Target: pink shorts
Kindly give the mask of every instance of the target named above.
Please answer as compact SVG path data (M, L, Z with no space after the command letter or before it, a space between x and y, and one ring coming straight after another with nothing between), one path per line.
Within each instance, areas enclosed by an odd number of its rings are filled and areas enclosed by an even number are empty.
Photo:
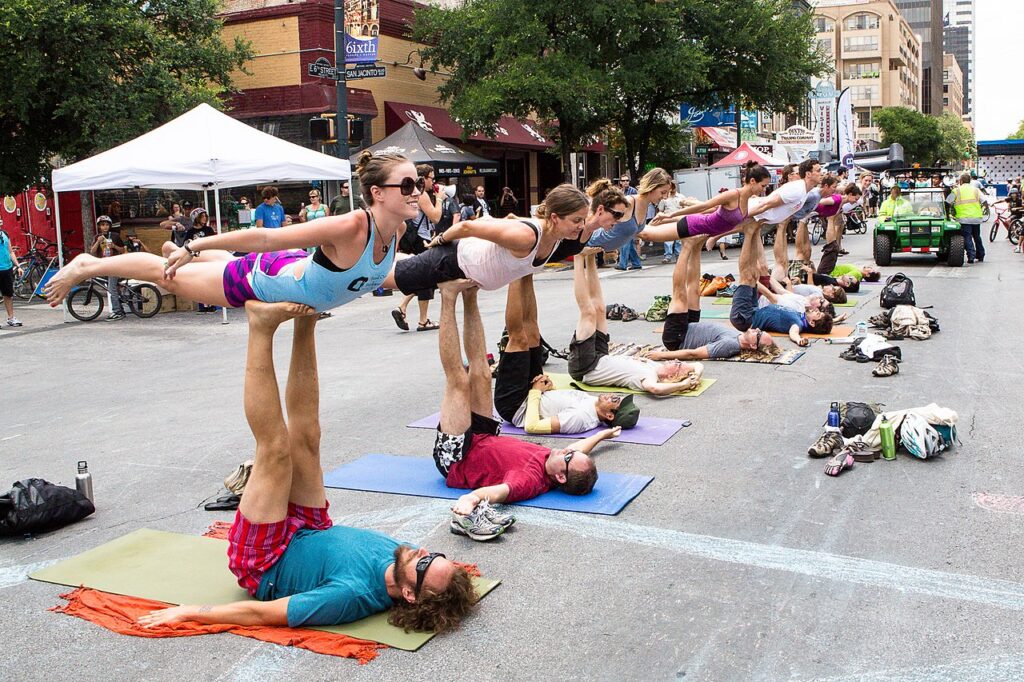
M333 525L328 513L329 502L322 508L303 507L289 503L286 519L269 523L252 523L238 511L228 535L228 549L229 569L237 577L239 585L255 596L264 573L268 570L281 558L295 533L301 529L326 530Z

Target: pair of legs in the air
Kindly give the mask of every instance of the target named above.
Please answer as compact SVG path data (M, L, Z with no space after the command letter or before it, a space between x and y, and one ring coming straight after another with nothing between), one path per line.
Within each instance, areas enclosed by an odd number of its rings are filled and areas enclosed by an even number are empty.
M683 343L689 323L700 322L700 293L699 288L701 248L704 238L692 238L683 241L682 252L676 263L673 271L671 300L663 329L662 340L664 347L671 351L678 350Z

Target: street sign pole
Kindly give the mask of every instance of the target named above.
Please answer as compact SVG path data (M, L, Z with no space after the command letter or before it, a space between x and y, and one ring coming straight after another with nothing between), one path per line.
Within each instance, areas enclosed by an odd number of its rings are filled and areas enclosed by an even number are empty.
M349 155L348 136L348 121L346 68L345 67L346 60L344 40L345 36L345 0L335 0L335 45L336 93L336 126L337 142L335 146L336 156L343 159L348 159ZM355 193L350 192L350 196Z

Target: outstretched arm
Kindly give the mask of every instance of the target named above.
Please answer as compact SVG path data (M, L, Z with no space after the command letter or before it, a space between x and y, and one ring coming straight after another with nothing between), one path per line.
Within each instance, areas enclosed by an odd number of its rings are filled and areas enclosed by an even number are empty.
M512 220L489 218L483 218L475 220L459 222L446 230L440 235L440 242L447 243L459 239L470 237L475 237L492 242L507 249L518 257L523 257L531 251L538 237L534 231L523 223L517 220Z
M576 450L589 455L594 448L601 442L607 439L614 438L621 434L621 427L614 427L605 429L585 439L579 440L569 444L568 449Z
M669 214L662 214L655 217L651 222L652 226L660 225L683 216L706 212L726 203L732 199L737 198L739 190L734 190L726 192L722 192L709 200L704 202L691 204L676 211Z
M799 346L804 347L808 346L810 341L806 338L803 338L800 333L800 326L797 324L793 324L790 328L788 334L790 339Z
M155 611L140 617L138 621L143 627L148 628L187 621L197 622L203 624L234 624L248 626L284 626L288 625L287 608L290 596L271 601L242 601L221 605L183 605Z
M462 495L453 506L452 510L461 515L469 515L476 507L480 502L485 500L492 504L501 504L507 499L509 492L509 488L507 484L502 483L497 485L479 488L469 493Z
M705 360L711 358L706 345L695 349L680 349L673 351L652 351L647 353L646 357L652 360L660 361L667 360L681 360L686 361Z

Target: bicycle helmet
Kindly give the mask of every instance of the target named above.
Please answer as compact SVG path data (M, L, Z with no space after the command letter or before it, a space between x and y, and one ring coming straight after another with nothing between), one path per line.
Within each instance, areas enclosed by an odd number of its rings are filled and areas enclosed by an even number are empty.
M189 215L190 220L195 221L199 215L207 214L207 210L202 207L197 207L192 210Z
M95 220L97 226L102 222L105 222L111 225L113 224L112 219L107 215L101 215Z
M921 459L926 459L930 456L937 454L941 451L939 433L922 417L915 414L908 414L904 419L901 425L900 432L902 443L909 453Z

